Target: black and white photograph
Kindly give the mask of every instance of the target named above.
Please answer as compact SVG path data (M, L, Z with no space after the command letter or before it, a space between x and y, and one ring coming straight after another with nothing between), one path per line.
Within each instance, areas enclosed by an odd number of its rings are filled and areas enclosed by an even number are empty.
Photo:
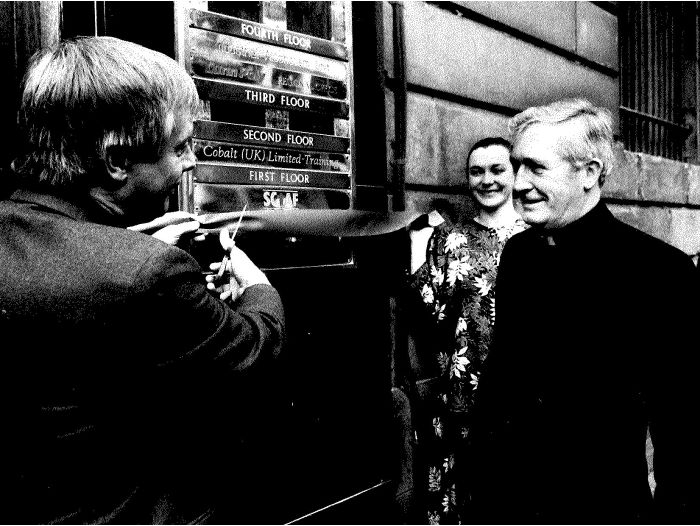
M0 524L502 524L700 524L700 138L700 1L687 1L29 0L0 2L0 60L5 86L0 121L6 136L0 155Z

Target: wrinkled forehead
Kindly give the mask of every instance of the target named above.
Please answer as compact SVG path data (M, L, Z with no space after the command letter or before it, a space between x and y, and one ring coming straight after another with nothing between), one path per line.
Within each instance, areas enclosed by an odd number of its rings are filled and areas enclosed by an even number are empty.
M580 118L572 118L565 121L556 123L538 122L534 122L518 130L513 137L514 148L522 143L537 142L545 144L550 148L554 148L582 140L586 133L586 126L584 120Z
M572 144L576 144L580 139L581 125L573 120L559 123L547 123L535 122L517 132L513 137L513 149L511 155L515 160L521 160L526 158L543 159L556 157L563 158L570 149Z

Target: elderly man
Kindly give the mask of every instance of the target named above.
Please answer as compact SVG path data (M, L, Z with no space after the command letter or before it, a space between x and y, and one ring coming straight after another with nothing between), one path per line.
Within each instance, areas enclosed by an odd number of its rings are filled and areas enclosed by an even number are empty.
M690 259L684 253L615 219L601 200L601 186L613 163L610 113L582 100L567 100L529 109L512 118L513 160L518 166L514 190L517 210L532 228L511 238L503 251L497 280L498 308L494 345L478 388L478 414L471 440L474 469L468 473L472 504L478 521L530 523L609 523L698 521L699 463L697 351L693 326L697 319L698 280ZM649 488L645 450L648 428L654 445L655 494Z
M98 522L139 523L229 521L236 519L215 514L223 501L235 504L239 496L229 481L246 479L235 451L241 444L248 405L254 397L245 390L261 383L283 340L283 313L280 298L263 273L224 235L222 242L230 252L230 272L243 291L233 304L208 291L198 264L189 254L156 238L124 228L165 213L169 197L185 172L195 167L191 133L199 99L192 78L171 58L131 43L104 36L63 42L32 60L25 80L20 113L25 149L13 164L21 188L0 205L0 333L3 339L2 390L2 521L12 523ZM199 224L191 222L181 230L196 230Z

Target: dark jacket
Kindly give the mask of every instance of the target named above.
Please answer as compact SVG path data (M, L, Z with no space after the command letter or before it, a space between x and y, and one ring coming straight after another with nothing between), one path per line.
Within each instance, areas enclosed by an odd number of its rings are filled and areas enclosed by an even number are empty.
M243 432L254 390L283 342L283 310L277 291L265 284L248 288L233 309L207 292L199 266L187 253L143 234L105 225L104 218L88 207L53 196L20 191L11 200L0 202L0 333L2 340L2 457L3 501L0 522L112 522L129 523L178 522L208 519L220 493L231 499L229 480L246 477L236 470L246 438Z
M584 217L548 236L534 228L511 238L502 255L497 282L498 298L494 345L478 388L478 414L470 452L478 466L468 477L478 520L483 522L530 523L608 523L697 521L700 475L698 421L700 413L696 333L698 277L690 259L680 251L615 219L601 202ZM645 444L648 425L653 439L656 492L653 500L647 479Z

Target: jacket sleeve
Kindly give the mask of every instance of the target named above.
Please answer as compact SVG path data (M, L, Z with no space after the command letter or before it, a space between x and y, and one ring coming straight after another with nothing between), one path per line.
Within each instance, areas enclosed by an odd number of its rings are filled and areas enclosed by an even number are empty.
M184 485L183 495L199 495L208 502L213 495L231 496L246 477L237 475L250 469L250 461L260 455L256 444L264 444L265 431L274 420L281 398L279 377L282 373L276 359L284 341L284 318L281 300L276 290L267 284L250 286L233 305L221 301L207 290L199 265L185 251L157 244L132 281L133 292L118 311L124 318L122 331L129 332L116 338L134 347L119 349L120 375L125 381L117 384L118 396L115 413L122 414L113 427L126 430L124 440L138 440L137 446L142 464L168 485ZM128 366L123 365L123 357L128 360Z
M665 277L664 288L655 320L649 326L654 327L653 342L654 354L648 361L647 381L649 385L649 398L650 432L654 449L653 465L656 485L654 497L655 505L655 523L698 523L700 516L700 386L698 380L699 362L697 340L698 309L697 304L700 293L697 271L689 259L662 273Z
M142 266L139 274L137 299L139 306L135 309L148 323L148 332L160 342L154 345L154 358L163 366L179 362L203 371L214 369L218 372L236 373L255 368L275 357L280 351L284 338L284 318L282 302L276 290L268 285L261 284L248 287L234 305L221 301L207 290L198 264L185 251L169 248L154 255Z

